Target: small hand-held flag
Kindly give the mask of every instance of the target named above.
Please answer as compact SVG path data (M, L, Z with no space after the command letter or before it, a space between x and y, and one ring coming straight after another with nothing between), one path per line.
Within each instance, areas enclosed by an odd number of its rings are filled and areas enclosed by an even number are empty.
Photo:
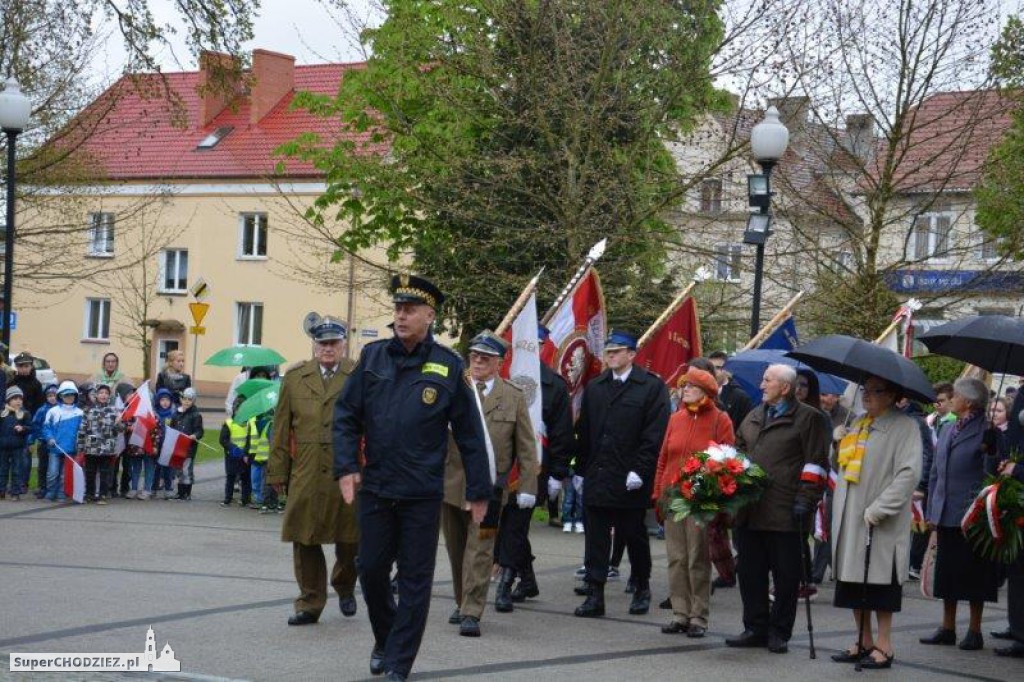
M158 459L160 465L173 468L181 468L189 455L194 439L184 433L169 427L165 427L164 437Z

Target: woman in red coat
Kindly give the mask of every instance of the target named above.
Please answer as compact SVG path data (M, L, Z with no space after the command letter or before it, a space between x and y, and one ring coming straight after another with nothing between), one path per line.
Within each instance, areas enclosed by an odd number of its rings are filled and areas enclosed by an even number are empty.
M690 455L707 449L712 443L732 445L735 440L732 424L727 413L717 408L715 401L718 391L717 380L708 372L691 367L677 384L683 389L680 409L671 416L658 460L652 497L665 514L665 536L669 565L668 570L673 620L661 630L667 634L684 633L693 638L703 637L708 626L711 568L707 530L690 518L674 521L667 510L667 501L662 500L663 492L676 480L683 462Z

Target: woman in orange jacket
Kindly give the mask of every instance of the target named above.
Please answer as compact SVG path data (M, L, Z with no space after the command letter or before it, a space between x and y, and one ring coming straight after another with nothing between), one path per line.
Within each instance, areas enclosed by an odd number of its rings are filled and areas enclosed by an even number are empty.
M677 522L667 514L667 500L662 500L663 492L677 480L683 463L689 455L706 450L712 443L732 445L735 440L732 424L728 414L717 407L715 401L718 391L717 380L708 372L691 367L677 384L683 389L680 409L671 416L658 460L652 497L665 513L665 536L669 565L668 570L673 620L661 630L667 634L685 633L690 638L703 637L708 627L711 567L707 530L689 517Z

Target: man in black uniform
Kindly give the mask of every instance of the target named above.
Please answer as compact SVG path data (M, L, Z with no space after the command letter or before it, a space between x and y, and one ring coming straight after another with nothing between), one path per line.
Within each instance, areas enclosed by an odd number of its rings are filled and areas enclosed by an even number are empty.
M557 500L562 480L568 476L574 441L571 404L567 385L562 377L542 362L540 366L542 419L543 423L542 458L537 488L539 504L543 503L545 495ZM503 513L497 544L498 548L497 559L500 566L511 566L520 579L510 596L512 602L521 602L539 595L539 589L533 569L533 557L528 535L533 509L522 509L510 501ZM546 339L547 329L539 325L539 341Z
M633 335L613 330L606 342L603 355L608 368L589 383L584 391L576 432L578 439L577 468L583 478L583 499L587 521L585 540L585 565L590 594L574 614L580 617L599 617L605 614L604 589L608 571L612 528L625 539L636 587L629 610L631 614L644 614L649 610L651 561L649 540L644 521L651 494L658 456L670 415L670 401L667 388L659 377L633 364L637 342Z
M729 355L723 351L719 350L712 353L707 357L714 367L714 375L720 387L719 399L733 424L734 430L738 428L753 407L752 400L738 384L731 382L731 375L724 368Z
M466 479L466 496L474 521L482 521L494 486L484 441L483 421L472 389L464 378L464 362L456 353L435 341L430 330L444 296L430 281L417 277L399 274L390 281L394 304L394 338L366 345L336 404L334 416L334 473L346 503L351 504L358 490L360 539L358 551L359 577L375 640L370 662L371 675L388 674L388 680L405 680L411 671L426 626L437 548L449 424L462 458ZM398 606L390 588L390 570L398 560ZM360 441L364 438L365 450L360 458Z

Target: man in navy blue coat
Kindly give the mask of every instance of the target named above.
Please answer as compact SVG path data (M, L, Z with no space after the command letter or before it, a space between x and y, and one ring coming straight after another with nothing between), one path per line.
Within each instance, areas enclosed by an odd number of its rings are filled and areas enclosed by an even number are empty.
M352 503L358 491L360 536L358 556L359 576L375 639L370 664L371 675L388 674L388 680L404 680L409 675L425 629L435 565L449 426L460 451L466 476L466 496L474 522L482 522L493 488L481 417L475 396L465 377L463 360L453 351L435 341L430 330L444 296L431 282L419 277L397 274L390 283L394 302L394 338L368 344L336 403L333 428L334 474L346 503ZM398 601L396 605L390 587L390 570L398 560Z

